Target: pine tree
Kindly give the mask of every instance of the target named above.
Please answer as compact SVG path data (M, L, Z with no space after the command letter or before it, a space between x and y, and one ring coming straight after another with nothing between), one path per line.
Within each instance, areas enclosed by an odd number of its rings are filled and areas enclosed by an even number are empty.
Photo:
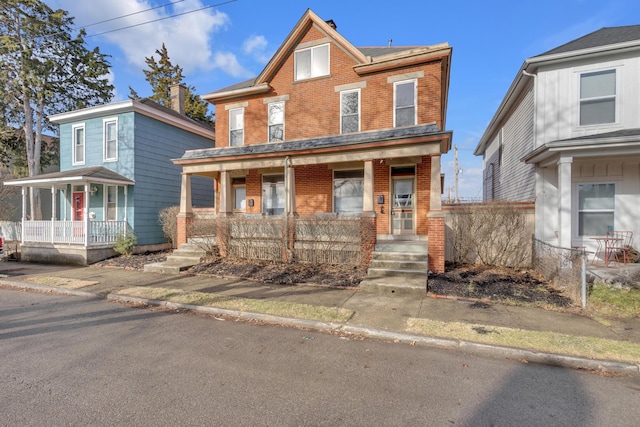
M156 49L155 54L159 57L158 61L154 56L145 57L145 62L149 68L143 71L145 78L149 83L153 94L148 98L170 108L171 102L170 89L172 85L179 84L184 84L183 69L178 65L173 65L170 60L168 52L164 43L161 49ZM195 86L187 86L185 100L185 115L199 122L213 126L214 124L214 117L208 110L209 104L197 95ZM138 93L130 86L130 93L129 98L134 99L139 98Z

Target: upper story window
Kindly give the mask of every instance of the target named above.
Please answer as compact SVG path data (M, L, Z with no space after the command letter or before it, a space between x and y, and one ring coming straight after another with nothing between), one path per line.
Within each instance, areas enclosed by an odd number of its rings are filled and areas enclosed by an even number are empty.
M244 145L244 108L238 108L229 110L229 146L239 146Z
M409 81L394 82L394 126L396 127L416 125L417 120L417 110L416 106L417 100L417 95L416 80L407 80Z
M284 141L284 102L274 102L268 104L268 142L280 142Z
M616 119L616 70L607 70L596 72L584 73L580 75L580 113L579 124L582 126L609 123L615 123Z
M73 149L72 156L73 156L72 163L75 165L80 165L85 163L85 128L84 123L80 125L76 125L72 127L72 141Z
M117 119L108 119L103 121L103 157L104 161L116 161L118 156L118 146L117 123Z
M329 63L329 44L322 44L324 45L315 46L310 48L297 50L295 53L295 80L301 80L328 75L330 70Z
M360 132L360 89L352 90L340 92L341 110L340 116L341 122L341 133L345 133Z

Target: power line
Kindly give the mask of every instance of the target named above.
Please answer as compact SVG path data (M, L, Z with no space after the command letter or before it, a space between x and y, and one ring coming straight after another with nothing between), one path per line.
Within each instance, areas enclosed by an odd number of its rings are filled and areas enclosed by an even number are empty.
M135 12L100 21L86 25L78 26L73 30L77 30L82 28L86 28L105 23L124 18L143 13L149 11L183 2L184 0L176 0L178 1L170 2L165 4L150 8Z
M153 20L148 21L123 27L118 28L98 33L84 36L86 38L93 37L102 35L114 32L132 28L160 21L176 17L185 15L204 10L224 5L234 2L238 0L231 0L219 3L213 5L207 6L189 11L171 15Z

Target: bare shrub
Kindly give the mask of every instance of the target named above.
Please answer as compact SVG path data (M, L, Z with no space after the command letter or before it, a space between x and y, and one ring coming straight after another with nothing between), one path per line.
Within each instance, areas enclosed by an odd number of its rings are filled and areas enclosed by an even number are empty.
M220 253L218 245L218 239L219 227L223 221L223 218L209 217L199 218L196 216L190 224L187 234L190 237L189 242L193 245L206 252L207 256L211 258L216 258L220 256Z
M508 203L486 203L469 205L456 209L452 216L452 234L450 243L454 249L454 261L459 262L469 262L502 267L521 267L530 265L531 253L531 239L533 231L532 226L528 221L526 211Z
M226 227L229 239L227 241L227 256L231 257L249 259L257 259L279 261L283 259L285 248L285 241L286 217L282 216L258 216L245 214L226 218L228 221L228 227Z
M16 178L16 176L12 174L6 169L2 168L0 172L0 220L6 221L11 220L12 216L18 211L18 205L15 204L15 199L20 193L20 189L17 187L4 185L4 181Z
M159 213L159 222L162 228L165 237L171 243L173 248L177 248L177 215L179 212L179 206L172 206L161 209Z
M361 261L361 234L362 234L360 217L356 216L350 217L339 217L334 214L316 214L318 215L297 218L295 222L295 251L296 259L302 262L308 262L316 265L323 264L340 264L359 265Z

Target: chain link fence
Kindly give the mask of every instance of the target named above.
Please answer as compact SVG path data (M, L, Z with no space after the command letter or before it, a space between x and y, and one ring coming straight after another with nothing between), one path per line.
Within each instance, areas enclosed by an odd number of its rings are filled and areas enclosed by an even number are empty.
M534 270L538 272L555 287L563 292L576 303L586 306L586 255L584 249L571 249L554 246L534 238L532 252L532 266Z

